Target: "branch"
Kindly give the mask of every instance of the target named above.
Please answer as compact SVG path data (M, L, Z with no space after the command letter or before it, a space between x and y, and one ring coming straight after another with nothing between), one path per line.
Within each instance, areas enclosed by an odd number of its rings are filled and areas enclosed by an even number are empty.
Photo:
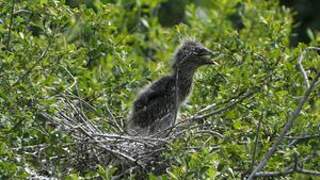
M304 50L301 54L298 59L298 66L302 74L306 88L309 88L310 87L310 83L309 83L307 74L304 69L302 65L302 60L304 59L304 55L306 50Z
M292 146L302 141L302 142L305 141L310 140L308 139L319 138L320 136L320 134L313 134L309 135L305 134L307 135L292 136L286 136L287 139L292 141L289 144L289 146Z
M287 169L283 171L276 171L272 172L274 171L271 172L267 171L263 172L259 172L255 174L255 177L268 177L281 176L285 176L290 174L294 172L294 170L292 169Z
M316 47L309 47L305 49L301 54L298 59L298 66L302 74L306 88L309 88L310 85L307 74L303 67L302 62L304 58L304 56L307 50L313 50L320 51L320 48Z
M151 146L150 145L150 144L154 146L159 144L160 143L168 143L165 139L157 138L153 138L138 136L126 136L114 134L109 134L103 133L105 134L92 134L92 136L105 137L115 139L125 140L129 141L136 142L147 145Z
M297 108L295 110L290 116L285 126L281 132L280 135L273 144L271 148L269 150L264 156L264 157L260 162L255 168L252 172L248 178L248 180L252 180L257 172L261 170L266 165L268 160L269 160L276 150L278 145L282 142L285 137L286 133L289 131L293 124L295 120L299 115L301 111L303 106L308 99L311 93L314 89L318 80L320 77L320 72L319 72L312 82L312 83L308 89L306 90L304 95L301 99L299 103Z
M306 169L298 167L292 167L290 168L286 168L285 170L281 171L275 171L269 172L267 171L263 172L259 172L255 174L255 177L273 177L277 176L277 177L281 176L285 176L296 172L297 173L305 174L315 176L320 176L320 172L318 171Z
M306 140L314 138L316 138L320 137L320 133L316 133L318 134L311 134L307 135L309 134L304 135L294 136L286 136L287 139L292 140Z
M320 176L320 172L318 171L310 170L301 168L297 168L297 170L296 171L300 173L306 174L314 176Z
M218 132L209 130L198 130L200 131L196 131L195 134L205 134L203 133L209 134L216 137L223 139L225 137L223 135Z
M255 89L250 91L248 91L242 95L237 98L233 99L230 100L227 105L221 108L216 110L203 115L199 115L193 116L185 120L186 121L194 121L203 119L217 114L222 113L233 107L244 100L245 99L250 97L256 93ZM204 109L199 111L201 112L205 111L207 108L207 107ZM211 106L214 107L214 105Z
M242 96L245 92L242 92L238 93L238 95L232 97L226 100L224 100L221 102L211 104L207 106L195 113L196 114L191 117L190 118L194 117L198 115L200 115L205 112L211 110L213 110L219 107L220 106L235 100Z
M294 162L283 170L281 171L270 171L272 172L267 171L263 172L259 172L255 174L255 177L274 177L285 176L296 172L297 173L305 174L315 176L320 176L320 172L312 170L310 170L302 168L300 167L303 167L303 163L310 160L312 157L313 156L309 155L299 162L297 156L294 157Z

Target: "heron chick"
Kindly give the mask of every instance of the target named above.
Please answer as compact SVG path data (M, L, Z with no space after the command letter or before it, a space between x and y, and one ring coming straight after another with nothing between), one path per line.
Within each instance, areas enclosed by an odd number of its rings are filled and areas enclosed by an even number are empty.
M160 134L174 125L180 106L190 93L192 88L193 76L196 70L200 67L206 65L214 65L216 64L210 57L215 54L200 43L192 40L187 40L182 43L175 53L172 66L173 72L169 75L163 77L155 81L144 89L138 96L134 103L129 117L127 129L129 134L132 135L147 136Z

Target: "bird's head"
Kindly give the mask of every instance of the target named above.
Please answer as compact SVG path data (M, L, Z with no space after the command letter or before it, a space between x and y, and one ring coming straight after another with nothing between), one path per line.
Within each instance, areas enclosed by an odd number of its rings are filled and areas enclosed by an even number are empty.
M173 64L173 68L177 68L186 67L195 69L203 65L216 65L217 63L212 60L211 57L216 55L218 53L215 53L205 47L200 43L195 41L189 40L182 43L182 44L176 51Z

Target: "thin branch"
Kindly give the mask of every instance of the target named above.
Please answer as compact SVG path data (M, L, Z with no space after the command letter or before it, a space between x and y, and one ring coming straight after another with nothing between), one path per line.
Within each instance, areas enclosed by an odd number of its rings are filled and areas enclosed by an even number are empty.
M216 109L218 105L216 103L212 103L214 104L209 105L195 113L195 115L198 115L203 113L207 111L212 109Z
M312 135L304 134L306 135L294 136L289 136L285 137L289 140L291 140L291 142L287 145L292 146L300 142L306 141L310 139L317 138L319 138L320 136L320 134L310 134Z
M225 137L223 135L215 131L207 130L198 130L200 131L196 131L195 134L211 134L211 135L222 139Z
M236 96L234 96L226 100L224 100L221 102L211 104L205 107L197 112L196 112L194 116L200 115L201 114L209 110L214 110L219 107L219 106L224 104L227 103L228 103L236 99L237 99L245 93L246 92L241 92Z
M112 125L113 123L115 127L119 130L121 131L119 132L124 132L124 130L119 124L115 118L112 112L109 107L108 103L105 103L107 112L108 112L110 117L112 121Z
M252 158L251 167L252 169L255 163L255 159L257 148L258 141L259 137L259 135L261 124L263 117L262 115L259 119L256 131L255 137L254 150L253 148Z
M320 176L320 172L318 171L305 169L301 168L297 168L297 170L296 171L300 173L306 174L314 176Z
M49 144L39 144L35 145L32 145L19 147L11 148L11 149L15 151L26 150L30 150L41 149L46 148L50 146ZM61 144L58 146L62 147L66 147L75 145L75 143L67 143L65 144Z
M97 112L97 109L94 107L92 105L82 98L73 94L69 92L68 93L70 94L66 94L62 96L60 95L57 96L59 97L72 98L78 100L82 103L87 107L88 107L94 111Z
M30 11L26 9L21 9L14 11L14 13L12 14L17 15L24 13L27 14L32 14L32 11Z
M65 91L69 91L70 90L77 84L77 78L73 76L73 74L65 67L61 65L59 66L62 67L73 80L73 82L70 86L65 89Z
M81 122L83 124L92 132L100 132L100 130L96 127L84 116L83 117L83 113L80 108L75 107L75 105L67 99L65 99L65 101L69 106L71 109L72 107L73 113L74 111Z
M289 131L293 124L295 120L299 115L301 111L303 106L308 99L311 93L314 89L317 82L320 76L320 72L319 72L312 82L309 88L305 91L304 96L303 96L294 112L292 113L291 114L285 126L281 132L280 135L273 144L271 148L269 150L264 156L264 157L260 162L255 168L252 172L248 178L248 180L252 180L257 172L264 168L268 161L274 153L276 151L277 147L283 140L287 132Z
M294 162L283 170L281 171L274 171L268 172L270 171L259 172L255 174L255 177L277 177L284 176L288 175L292 173L297 173L306 174L314 176L320 176L320 172L312 170L304 169L302 164L305 162L310 160L310 159L314 157L310 155L309 155L303 159L304 160L298 161L298 156L294 156Z
M141 141L141 140L145 141L149 141L164 142L168 142L164 139L160 138L154 138L139 136L126 136L115 134L109 134L103 133L105 134L92 134L95 136L99 136L111 138L122 139L130 140L135 141Z
M298 167L292 167L290 168L286 168L285 170L281 171L274 171L268 172L270 171L259 172L255 174L255 177L275 177L286 176L293 173L298 173L305 174L313 176L320 176L320 172L318 171L306 169Z
M273 171L271 172L267 171L263 172L259 172L255 174L255 177L268 177L281 176L285 176L290 174L294 172L294 170L292 169L286 169L288 170L280 171Z
M302 74L306 88L309 88L310 86L310 85L307 74L303 67L302 62L303 58L304 60L305 51L303 51L299 57L298 60L298 66Z
M320 133L316 133L318 134L310 134L295 136L286 136L287 139L292 140L306 140L314 138L316 138L320 137Z
M302 74L306 88L309 88L310 84L308 78L308 76L302 64L303 59L304 61L304 56L307 50L313 50L320 51L320 48L316 47L309 47L305 49L301 54L298 59L298 66Z
M214 115L222 113L233 107L247 98L251 97L252 96L257 92L255 91L247 91L246 93L241 96L237 99L233 99L225 106L221 108L211 112L203 115L199 115L193 116L187 119L186 121L195 121L203 119Z
M318 47L309 47L305 49L309 50L313 50L320 51L320 48Z
M93 136L88 133L84 129L80 128L85 135L97 143L97 147L98 146L106 150L106 151L111 153L119 157L122 157L130 161L139 165L139 164L136 159L135 159L128 155L116 150L110 149L112 148L107 147L103 144L95 139Z

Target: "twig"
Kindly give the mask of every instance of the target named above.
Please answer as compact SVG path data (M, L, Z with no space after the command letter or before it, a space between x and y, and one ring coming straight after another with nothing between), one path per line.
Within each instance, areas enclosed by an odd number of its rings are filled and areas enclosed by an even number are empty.
M305 49L308 50L313 50L320 51L320 48L318 47L309 47Z
M187 119L186 121L194 121L206 118L217 114L222 113L233 107L237 104L241 102L245 99L253 95L258 91L247 91L246 93L241 96L237 99L233 99L225 106L221 108L211 112L203 115L199 115L193 116Z
M82 98L78 96L71 94L73 93L67 92L70 93L62 96L60 95L57 97L63 97L67 98L65 97L72 98L76 99L80 101L82 101L80 102L86 105L86 107L88 107L96 112L97 112L97 109L94 107L89 103Z
M77 78L75 78L71 72L65 67L61 65L59 66L62 67L68 74L73 80L73 83L68 87L67 87L65 91L71 90L77 83Z
M261 170L267 163L268 159L269 160L276 150L278 145L282 142L286 134L292 126L295 120L299 115L301 111L303 106L308 99L311 93L314 89L317 82L320 76L320 72L319 72L312 82L309 88L305 91L304 96L303 96L294 112L291 114L285 126L281 132L280 135L273 144L271 148L269 150L264 156L264 157L260 162L255 168L252 172L248 178L248 180L252 180L257 172Z
M307 89L308 87L309 89L310 85L307 74L304 69L302 63L303 58L304 60L305 49L301 54L298 59L298 66L301 72L304 79L304 82Z
M304 174L308 174L310 171L310 175L316 174L315 175L316 177L318 173L319 172L305 169L299 167L299 164L302 164L305 162L310 160L310 159L314 157L311 155L307 155L303 160L299 161L297 156L294 157L294 163L285 168L284 170L280 171L273 171L269 172L269 171L260 172L256 173L255 177L268 177L281 176L285 176L290 174L296 172ZM303 173L306 172L308 173ZM302 166L304 165L300 165Z
M141 137L143 136L126 136L114 134L109 134L103 133L105 134L92 134L95 136L109 137L110 138L123 139L135 141L147 141L162 142L166 143L167 141L165 139L159 138Z
M202 113L211 109L215 109L218 105L216 103L212 103L214 104L209 105L195 113L195 115L198 115Z
M73 106L73 102L72 104L69 99L64 96L61 96L66 100L64 101L68 102L69 107L70 107L76 112L78 116L82 121L85 125L86 124L89 129L93 132L95 131L102 132L97 128L91 123L83 112L82 107L82 101L79 102L80 108L76 108L74 104ZM61 66L69 75L73 80L73 81L72 85L65 90L71 94L73 94L72 93L68 91L70 90L75 86L77 89L77 77L76 79L73 75L66 67L62 66ZM81 99L81 97L77 98L80 99ZM78 89L77 90L78 92Z
M306 133L306 135L294 136L287 136L286 138L292 141L287 145L292 146L300 142L301 141L309 140L310 139L315 138L319 138L320 136L320 134L307 135Z
M124 132L123 128L119 125L113 114L110 109L108 104L106 103L105 102L107 112L108 112L113 124L115 124L115 127L119 130L121 131L119 132Z
M309 47L305 49L298 58L298 66L302 74L306 88L309 88L310 85L306 71L304 70L304 66L303 68L302 62L304 58L304 56L307 50L313 50L320 51L320 48L316 47Z
M297 173L305 174L315 176L320 176L320 172L318 171L306 169L298 167L292 167L290 168L286 168L285 170L281 171L275 171L269 172L267 171L263 172L259 172L255 174L255 177L270 177L281 176L285 176L296 172Z
M296 171L300 173L306 174L314 176L320 176L320 172L318 171L310 170L301 168L297 168L297 170Z
M25 146L12 148L12 150L16 151L23 150L31 149L32 150L39 148L45 148L49 146L48 144L39 144L35 145Z
M259 172L255 174L255 177L266 177L281 176L285 176L290 174L294 172L294 170L293 169L289 169L287 170L281 171L269 172L267 171L263 172Z
M215 103L211 104L205 107L197 112L196 112L194 116L200 115L201 114L209 110L214 110L221 105L232 101L233 100L237 99L238 98L242 95L244 94L242 93L240 93L240 94L234 97L230 98L227 100L221 101L223 102Z
M45 144L39 144L35 145L25 146L20 147L10 148L15 151L25 150L29 150L30 148L30 150L39 149L37 148L41 149L49 147L51 145ZM74 143L65 143L67 144L62 144L58 146L65 147L72 146L76 144Z
M28 14L32 14L32 11L25 9L21 9L14 11L13 15L14 14L15 15L19 15L21 12L21 14L24 13Z
M92 124L87 118L83 117L83 113L82 113L81 109L77 108L67 99L65 99L65 103L66 101L67 103L68 104L71 109L72 107L73 112L75 112L77 116L77 118L78 116L80 121L81 119L81 123L85 125L91 132L95 132L96 131L100 132L100 130L93 125Z
M287 139L292 140L305 140L309 139L316 138L320 137L320 136L319 132L318 134L310 134L295 136L286 136Z
M255 140L254 147L252 155L252 157L251 167L252 169L255 163L255 159L257 148L258 141L259 137L259 135L261 124L263 117L264 116L261 116L258 122L257 128L256 131Z
M205 133L210 134L213 136L215 136L222 139L225 137L223 135L215 131L207 130L198 130L200 131L196 131L195 134L201 134Z
M135 159L128 155L116 150L110 149L112 148L107 147L103 144L95 139L92 135L88 134L84 129L80 127L79 129L82 130L83 133L88 137L97 143L97 147L98 146L115 155L119 157L119 156L124 158L130 161L139 165L139 164L136 159Z

